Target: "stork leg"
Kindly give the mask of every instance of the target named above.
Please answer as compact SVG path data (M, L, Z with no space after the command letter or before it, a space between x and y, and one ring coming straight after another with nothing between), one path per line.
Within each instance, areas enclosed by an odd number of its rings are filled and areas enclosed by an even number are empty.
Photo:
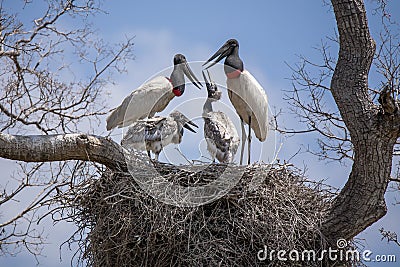
M243 157L245 142L246 138L245 136L245 132L244 123L242 118L240 118L241 124L241 131L242 129L241 139L242 143L241 148L240 160L240 164L241 166L243 161Z
M250 164L250 160L251 148L251 137L252 139L251 134L251 116L249 116L248 132L248 165Z
M156 155L156 159L158 162L159 155L162 151L163 150L163 146L161 142L160 143L160 149L161 150L157 151Z
M155 161L158 161L159 156L159 152L155 153Z
M151 160L151 157L150 150L147 150L147 153L150 160Z

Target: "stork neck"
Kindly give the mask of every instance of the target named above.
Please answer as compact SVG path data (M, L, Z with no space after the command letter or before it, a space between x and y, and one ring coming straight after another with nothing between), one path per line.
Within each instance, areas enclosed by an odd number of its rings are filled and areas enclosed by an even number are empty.
M184 74L180 67L178 66L174 66L174 69L171 74L170 79L171 82L173 87L173 92L175 95L176 96L180 96L184 93L185 89L185 83Z
M204 105L203 106L203 113L206 114L210 112L213 112L212 103L214 101L209 98L208 97Z
M224 69L225 73L228 77L229 79L233 74L230 73L238 73L238 75L234 75L236 78L244 69L244 65L242 60L240 59L238 50L240 49L238 47L234 47L230 55L227 56L224 63Z

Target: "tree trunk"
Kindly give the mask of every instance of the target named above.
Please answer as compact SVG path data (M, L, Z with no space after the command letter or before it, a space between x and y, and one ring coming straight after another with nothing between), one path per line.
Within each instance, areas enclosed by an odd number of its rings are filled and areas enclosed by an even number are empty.
M398 128L399 115L389 116L380 114L377 106L373 104L368 95L368 75L375 51L375 43L370 35L363 0L332 0L339 33L340 48L338 60L331 83L331 90L347 128L349 129L354 150L354 160L351 173L346 184L336 199L322 228L322 232L331 243L335 244L337 239L341 238L350 239L378 220L386 214L386 207L384 197L391 171L393 149L395 142L399 135Z

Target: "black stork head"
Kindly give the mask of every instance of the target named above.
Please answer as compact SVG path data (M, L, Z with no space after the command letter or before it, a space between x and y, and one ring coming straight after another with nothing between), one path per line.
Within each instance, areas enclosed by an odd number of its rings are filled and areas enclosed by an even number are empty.
M173 86L173 92L176 96L180 96L184 93L185 87L185 80L184 75L186 75L189 79L196 87L200 89L202 85L201 84L190 68L184 55L180 54L176 54L174 57L174 69L172 73L171 74L170 79Z
M217 85L212 80L210 76L210 74L208 70L207 70L208 80L205 74L205 72L203 69L202 73L204 80L204 81L206 84L208 94L208 98L215 101L220 100L222 93L223 92L219 91Z
M180 112L178 111L173 111L169 116L173 118L177 123L185 128L194 133L196 133L196 132L190 125L195 127L197 128L199 127L188 118ZM180 133L182 136L183 134L183 128L181 128Z
M244 69L243 61L239 58L239 42L235 39L229 39L224 45L203 64L203 66L209 63L213 60L215 60L205 68L207 69L211 67L220 61L224 58L226 58L224 64L224 71L228 77L235 73L240 74Z

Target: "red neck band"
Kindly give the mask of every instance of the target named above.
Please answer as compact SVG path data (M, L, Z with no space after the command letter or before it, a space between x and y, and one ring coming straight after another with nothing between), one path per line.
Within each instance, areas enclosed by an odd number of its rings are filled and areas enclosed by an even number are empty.
M181 97L182 93L179 89L174 88L173 91L174 95L179 97L180 95Z
M173 92L175 96L179 96L178 97L182 95L182 93L179 89L175 88L173 88ZM171 84L173 86L172 80L170 78L166 77L165 77Z
M238 68L237 70L236 70L232 72L226 73L227 78L230 79L236 78L240 76L241 72Z

